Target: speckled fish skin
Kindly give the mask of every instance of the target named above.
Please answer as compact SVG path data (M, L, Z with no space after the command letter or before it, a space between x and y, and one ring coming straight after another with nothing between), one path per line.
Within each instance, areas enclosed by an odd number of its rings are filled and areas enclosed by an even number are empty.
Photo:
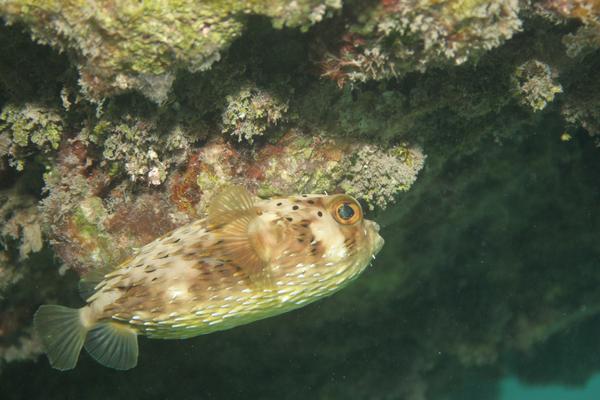
M91 326L101 320L113 320L132 328L138 333L152 338L171 339L186 338L230 328L296 309L333 293L345 286L366 268L383 245L377 224L362 218L349 225L338 223L331 205L346 202L359 205L352 197L341 195L303 195L265 200L240 200L246 203L236 210L236 205L213 212L232 213L224 222L212 223L210 216L177 229L141 248L137 254L106 275L80 313L85 325ZM258 257L244 253L243 239L227 237L229 231L241 232L234 225L241 225L242 232L248 232L252 249L258 249Z
M41 305L34 316L34 326L53 368L65 371L76 367L82 347L103 366L122 370L134 368L138 360L138 335L166 339L181 339L230 328L298 308L329 295L342 288L363 271L383 245L376 223L364 219L360 206L356 200L346 195L308 195L262 200L257 200L239 186L224 189L212 199L206 217L175 230L141 248L136 254L109 272L93 271L82 279L82 292L86 298L86 305L79 309L58 305Z

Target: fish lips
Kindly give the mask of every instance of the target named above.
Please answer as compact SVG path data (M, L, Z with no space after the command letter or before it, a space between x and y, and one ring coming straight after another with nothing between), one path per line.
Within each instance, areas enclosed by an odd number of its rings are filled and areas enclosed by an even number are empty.
M368 240L370 244L371 248L371 253L374 257L382 248L385 242L383 238L379 235L380 225L373 221L367 220L364 222L366 223Z

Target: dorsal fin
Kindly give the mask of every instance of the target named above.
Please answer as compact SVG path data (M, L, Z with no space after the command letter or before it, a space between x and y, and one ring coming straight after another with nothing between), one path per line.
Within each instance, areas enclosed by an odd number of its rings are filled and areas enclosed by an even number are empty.
M95 293L95 287L104 279L106 275L113 271L115 268L111 266L105 266L103 267L93 268L89 271L83 275L79 282L79 286L78 287L80 296L83 300L87 300L89 297Z
M134 256L130 256L115 266L113 265L107 265L91 269L81 276L78 287L81 298L85 301L94 294L99 283L106 279L119 273L120 267L130 262Z
M244 188L240 186L225 186L211 199L211 203L208 209L208 225L215 226L223 225L243 216L254 208L254 200L248 191Z

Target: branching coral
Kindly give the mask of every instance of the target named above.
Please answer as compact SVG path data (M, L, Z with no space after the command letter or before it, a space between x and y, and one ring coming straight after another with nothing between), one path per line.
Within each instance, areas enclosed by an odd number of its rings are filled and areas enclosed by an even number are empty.
M7 251L0 251L0 301L5 298L5 291L16 283L23 278L23 274L10 263L10 259L9 255Z
M371 210L376 207L385 208L394 202L398 193L408 190L415 181L425 162L425 156L419 148L412 148L405 145L398 146L387 149L382 149L372 145L363 145L357 153L344 162L342 169L345 177L340 185L347 193L363 199Z
M596 19L600 16L600 2L596 0L543 0L535 3L534 8L543 15L546 14L554 14L554 16L564 19L574 18L579 19L582 23L587 23Z
M113 173L120 169L124 170L132 181L140 180L152 185L159 185L164 182L170 165L177 160L184 160L191 145L196 139L178 125L170 127L170 131L162 133L154 120L136 120L130 116L124 116L120 122L113 122L109 120L101 120L91 127L83 130L78 137L83 143L91 142L101 147L103 159L111 162L116 169L112 169Z
M20 259L25 259L33 252L39 252L43 246L40 218L35 199L32 197L20 194L15 190L4 190L0 192L0 220L2 223L0 229L0 244L7 249L6 240L13 240L18 242L18 246Z
M592 53L600 47L600 20L594 20L587 23L587 24L579 28L575 33L566 35L563 39L563 42L566 47L567 54L573 58L580 57L580 58Z
M24 265L28 258L34 253L40 252L44 245L41 228L41 220L35 198L21 192L18 184L9 189L0 190L0 371L5 364L13 361L34 359L42 351L38 341L32 337L28 329L23 329L22 325L29 319L28 310L23 308L10 306L6 307L12 300L10 296L17 284L27 282L29 269Z
M322 63L323 74L337 81L341 87L345 82L363 82L369 80L379 80L400 76L412 71L424 71L432 65L447 64L461 64L486 50L496 47L521 29L521 21L518 16L520 5L518 0L502 1L469 1L457 0L444 2L407 0L392 0L378 3L374 6L361 9L356 22L341 38L342 45L337 52L326 54Z
M534 5L534 9L540 14L548 18L561 22L571 19L579 20L582 24L576 32L565 35L562 40L568 55L573 58L582 57L592 52L600 47L600 1L594 0L546 0L538 2Z
M567 122L575 126L579 126L585 129L587 133L594 137L600 147L600 139L597 138L600 136L600 97L598 91L600 88L597 81L589 82L588 86L584 88L580 88L577 96L568 96L562 107L562 114Z
M35 147L43 151L56 150L60 143L63 130L63 122L61 116L55 109L37 104L28 103L23 105L7 104L0 114L0 157L7 155L10 157L10 164L18 170L23 170L26 157L30 148Z
M33 360L39 355L43 353L41 342L37 338L28 335L19 338L18 343L16 344L5 347L0 347L0 365L16 361Z
M238 93L226 97L227 105L222 114L222 119L223 131L237 137L239 142L243 139L252 144L256 136L261 136L271 127L285 120L285 115L288 109L288 102L275 93L250 85L243 85Z
M557 73L551 69L551 67L537 60L529 60L516 69L513 79L516 95L524 105L528 106L534 111L539 111L545 108L547 104L553 101L556 94L561 93L563 90L561 85L554 80L557 78Z

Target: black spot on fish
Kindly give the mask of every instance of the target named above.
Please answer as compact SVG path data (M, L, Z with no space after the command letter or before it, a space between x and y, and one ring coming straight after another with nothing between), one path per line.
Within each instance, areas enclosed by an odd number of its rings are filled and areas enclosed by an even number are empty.
M154 277L154 279L153 277L151 281L153 282L157 280L158 278L159 277Z
M316 256L319 251L320 242L316 242L314 238L315 237L312 237L311 244L311 255Z
M307 200L307 203L309 204L313 204L316 203L312 200Z
M290 222L294 221L293 220L293 218L291 217L286 217L286 220Z
M324 216L322 215L324 214L320 211L318 211L317 215L320 217Z
M345 243L346 247L350 249L353 249L356 244L356 242L354 238L350 238L346 239L344 243Z
M299 208L299 206L295 205L291 208L294 210L298 210Z
M275 205L280 206L283 204L280 202L279 202Z

